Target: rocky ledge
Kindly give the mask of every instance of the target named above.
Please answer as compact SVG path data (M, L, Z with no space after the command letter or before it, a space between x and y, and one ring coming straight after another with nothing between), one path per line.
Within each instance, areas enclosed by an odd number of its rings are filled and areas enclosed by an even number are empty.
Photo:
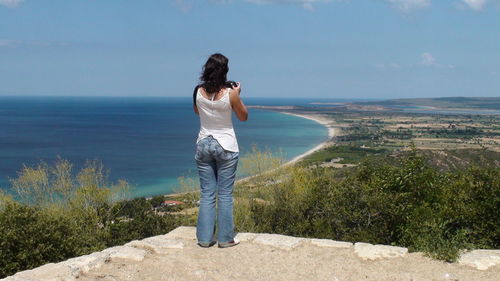
M99 280L105 281L120 280L301 280L452 280L500 280L500 250L475 250L463 254L457 263L447 263L431 259L420 253L408 253L408 249L399 247L335 241L326 239L311 239L272 234L239 233L237 237L242 243L238 246L225 249L215 247L203 248L196 246L195 227L180 227L166 234L132 242L88 255L74 258L58 263L51 263L34 269L21 272L1 280L10 281L60 281L80 280L84 281Z

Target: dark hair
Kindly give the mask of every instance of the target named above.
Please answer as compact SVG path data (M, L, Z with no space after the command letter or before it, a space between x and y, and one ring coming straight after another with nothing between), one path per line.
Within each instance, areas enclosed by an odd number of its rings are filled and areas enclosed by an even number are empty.
M222 89L226 87L227 73L229 69L228 66L228 58L223 55L219 53L215 53L210 56L204 66L203 71L200 78L201 82L200 86L201 86L205 89L207 93L216 93Z

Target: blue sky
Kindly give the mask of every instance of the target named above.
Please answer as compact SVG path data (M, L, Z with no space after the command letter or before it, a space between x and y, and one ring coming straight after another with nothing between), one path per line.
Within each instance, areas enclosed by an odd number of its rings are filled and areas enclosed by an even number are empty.
M207 57L214 52L221 52L230 59L229 79L241 81L244 95L254 97L386 98L464 96L500 96L500 0L239 0L105 0L0 0L0 95L115 96L189 96Z

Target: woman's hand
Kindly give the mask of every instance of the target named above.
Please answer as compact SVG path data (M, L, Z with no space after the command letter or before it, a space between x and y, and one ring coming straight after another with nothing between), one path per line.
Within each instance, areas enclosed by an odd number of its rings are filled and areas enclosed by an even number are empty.
M241 88L241 84L238 82L236 87L232 88L232 89L230 93L230 102L233 110L240 121L246 121L248 118L248 111L246 107L240 97Z
M236 82L236 86L231 88L236 91L239 96L241 92L241 84L240 82Z

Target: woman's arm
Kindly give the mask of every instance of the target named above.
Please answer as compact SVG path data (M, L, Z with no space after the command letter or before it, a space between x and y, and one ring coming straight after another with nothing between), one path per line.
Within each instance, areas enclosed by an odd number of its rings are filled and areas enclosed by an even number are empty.
M241 88L241 84L237 82L237 86L231 89L230 94L230 102L233 110L240 121L246 121L248 118L248 111L246 107L240 97Z

